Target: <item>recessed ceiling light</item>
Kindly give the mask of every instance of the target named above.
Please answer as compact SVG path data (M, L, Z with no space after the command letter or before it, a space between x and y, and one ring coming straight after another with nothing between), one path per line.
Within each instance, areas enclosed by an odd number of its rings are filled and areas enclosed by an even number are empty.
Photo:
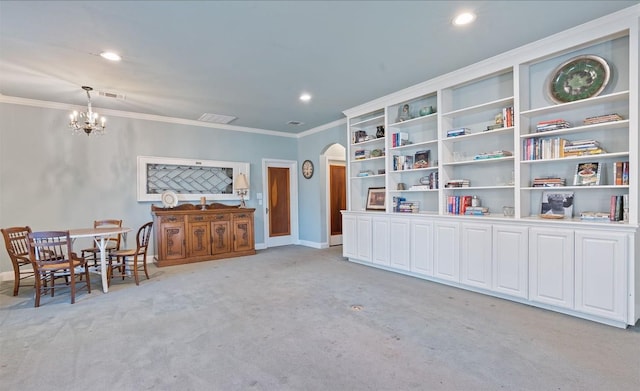
M304 102L307 102L311 100L311 95L307 93L304 93L300 95L299 99Z
M476 15L470 12L464 12L459 14L453 19L452 23L457 26L460 26L468 24L472 22L476 19Z
M100 56L108 60L113 61L119 61L121 60L121 56L114 52L105 51L101 53L100 52Z

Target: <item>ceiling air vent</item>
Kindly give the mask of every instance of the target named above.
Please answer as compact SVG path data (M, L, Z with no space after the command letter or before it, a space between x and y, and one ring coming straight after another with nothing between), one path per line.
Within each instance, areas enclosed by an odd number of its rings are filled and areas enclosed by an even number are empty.
M99 95L102 96L110 98L113 98L121 100L125 100L125 98L126 98L124 94L120 94L112 92L98 91Z
M217 114L205 113L198 119L200 121L214 123L223 124L227 124L235 120L238 117Z
M305 124L303 122L299 121L298 121L293 120L286 123L289 124L287 125L298 126Z

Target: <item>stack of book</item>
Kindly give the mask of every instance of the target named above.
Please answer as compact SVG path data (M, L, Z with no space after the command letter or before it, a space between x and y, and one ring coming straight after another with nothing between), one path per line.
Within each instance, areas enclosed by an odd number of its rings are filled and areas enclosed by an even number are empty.
M400 201L398 205L398 210L396 210L396 212L403 213L418 213L419 211L419 202L417 201Z
M447 131L447 137L454 137L467 134L471 130L468 128L466 128L462 127L464 128L460 128L452 129Z
M466 215L488 215L490 210L486 207L476 206L477 207L471 206L467 206L464 213Z
M623 119L619 114L615 113L610 113L612 114L608 114L599 116L589 117L584 120L584 125L589 125L608 122L614 121L618 121Z
M596 212L586 211L580 213L580 219L582 220L594 222L603 222L610 221L610 214L606 212Z
M538 122L536 126L536 132L544 132L568 128L572 127L570 123L562 119L556 119L552 120Z
M554 177L541 177L539 178L534 178L532 186L535 187L560 187L565 186L566 182L564 178Z
M508 151L500 150L501 151L487 152L478 154L474 156L474 160L492 159L497 158L512 156L512 152Z
M514 126L514 122L513 117L514 117L513 112L513 107L507 107L502 109L503 122L506 127L510 127Z
M451 179L446 183L445 188L456 188L469 187L471 182L467 179Z
M613 164L613 176L615 185L629 185L629 161L618 161Z
M606 153L606 151L600 147L599 142L591 139L583 140L569 141L565 142L564 149L564 157L580 156L587 155L594 155L599 154Z

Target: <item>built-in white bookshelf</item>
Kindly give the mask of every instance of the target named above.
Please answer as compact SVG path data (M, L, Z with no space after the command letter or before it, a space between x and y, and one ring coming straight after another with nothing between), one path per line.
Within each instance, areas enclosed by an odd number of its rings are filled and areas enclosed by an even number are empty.
M343 216L344 255L353 261L531 304L622 327L640 319L640 251L638 247L639 163L639 37L640 5L589 23L345 111L348 121L349 143L348 207ZM541 207L549 190L571 194L571 215L549 220ZM613 199L627 199L625 219L618 221L580 219L584 212L610 212ZM473 197L488 213L468 215L452 213L451 202L468 202ZM367 210L367 197L371 188L385 193L383 209ZM599 169L599 180L586 182L577 178L581 168L592 163ZM538 187L545 178L565 179L562 187ZM615 113L621 117L607 122L595 123L584 120ZM588 92L591 75L605 86L599 92ZM399 210L396 202L400 199L416 208ZM616 177L624 163L627 168L625 182ZM584 71L596 57L596 73ZM415 167L416 155L426 161ZM579 100L562 94L580 93ZM608 66L608 81L600 77ZM563 126L544 127L549 121ZM376 132L384 126L384 138Z

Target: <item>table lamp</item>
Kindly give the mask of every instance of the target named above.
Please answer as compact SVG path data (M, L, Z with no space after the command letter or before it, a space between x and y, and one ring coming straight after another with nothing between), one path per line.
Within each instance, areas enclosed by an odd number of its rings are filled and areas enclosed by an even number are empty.
M249 186L246 176L242 173L239 173L235 181L235 188L237 193L240 197L241 198L241 202L240 207L243 208L245 207L245 203L244 198L248 192Z

